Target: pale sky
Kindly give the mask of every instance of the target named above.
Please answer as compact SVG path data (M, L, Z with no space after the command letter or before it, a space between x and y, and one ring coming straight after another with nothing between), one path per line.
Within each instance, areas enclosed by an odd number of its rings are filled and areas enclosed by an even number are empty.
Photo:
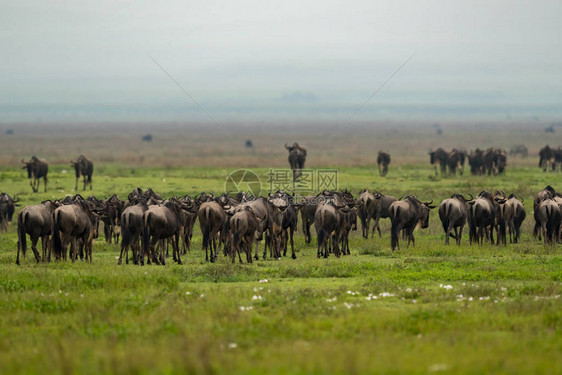
M348 117L411 56L416 54L357 115L357 119L493 119L562 118L562 1L290 1L106 1L0 1L0 52L0 122L21 121L143 121L166 120L207 121L207 117L148 56L152 56L209 114L221 121L343 120Z

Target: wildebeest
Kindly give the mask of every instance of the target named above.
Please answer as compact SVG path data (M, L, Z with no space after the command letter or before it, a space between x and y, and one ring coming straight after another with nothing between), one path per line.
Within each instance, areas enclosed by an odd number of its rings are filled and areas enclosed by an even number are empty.
M541 240L541 236L545 233L542 233L542 228L540 225L540 221L538 217L539 207L542 201L549 199L553 199L555 194L555 190L551 185L547 185L544 189L536 194L534 198L533 205L535 224L533 232L534 236L539 238L539 242Z
M97 218L105 208L102 201L99 205L94 201L83 199L79 194L72 199L71 204L61 206L55 209L53 213L53 228L52 232L53 238L53 246L57 260L63 259L66 260L68 243L72 245L70 254L72 261L76 261L80 244L84 245L86 258L92 263L92 250Z
M17 197L13 198L7 193L2 192L0 195L0 230L7 230L8 223L12 221L13 215L15 211L15 207L20 205L16 203L20 200Z
M55 209L60 206L60 203L47 200L38 205L26 206L18 215L18 236L16 264L19 265L20 261L19 257L21 248L25 259L27 246L26 243L26 235L29 235L32 244L31 246L37 262L41 260L46 261L50 260L50 238L52 231L52 215ZM41 237L42 247L42 257L38 254L37 243Z
M379 151L377 159L377 162L380 176L386 176L388 172L388 166L390 163L391 159L390 154L386 151Z
M112 240L116 245L119 241L119 238L121 230L120 221L121 215L123 211L124 207L124 203L118 198L116 194L113 194L111 197L105 200L105 210L101 218L104 225L104 234L106 242L110 244L112 243Z
M179 249L180 230L182 225L181 220L181 210L186 207L175 197L165 201L161 204L149 206L143 214L142 250L140 260L142 265L144 261L144 256L148 256L156 264L165 265L166 240L171 239L173 249L172 254L173 260L182 265ZM159 247L160 252L159 257L156 251L157 242Z
M328 203L319 205L315 213L315 218L314 223L317 235L317 240L318 244L317 255L319 257L324 256L326 259L328 256L330 246L337 258L340 256L340 252L339 245L341 233L343 227L344 213L350 209L343 205L337 207L333 201L329 201Z
M302 197L301 207L300 211L301 215L303 234L305 238L305 243L310 244L312 239L310 229L310 227L314 221L314 217L317 207L317 196L309 196Z
M227 220L227 216L223 207L226 205L220 203L207 195L203 197L198 197L200 204L197 216L199 220L201 231L203 236L202 245L206 253L206 261L214 262L218 255L218 251L220 248L220 240L217 234L222 231L226 220ZM209 249L210 251L210 258L209 255Z
M507 233L509 230L510 237L510 241L512 241L511 235L514 234L514 209L511 203L511 201L506 198L506 194L502 192L497 191L493 194L494 199L499 198L503 200L503 203L499 203L497 207L496 223L497 239L497 244L507 245Z
M304 168L307 153L306 149L300 146L295 142L291 147L285 144L285 148L289 151L289 155L288 160L291 168L293 172L293 180L296 181L302 174L301 170Z
M437 166L439 165L442 177L443 176L445 176L447 172L448 160L449 155L446 151L441 148L438 148L437 150L429 152L430 158L430 164L432 164L433 165L435 169L435 173L438 174L438 168Z
M283 256L286 256L289 244L290 242L292 253L292 259L296 259L296 256L294 246L294 238L293 240L294 233L297 229L298 219L297 209L301 207L293 203L294 195L290 196L289 194L278 191L272 196L270 196L270 201L281 210L282 219L281 226L281 236L280 240L281 249L283 252Z
M33 192L38 192L39 184L41 178L43 178L44 184L44 191L47 192L47 184L48 180L47 176L48 172L48 164L44 159L39 159L34 155L27 163L22 159L23 166L22 169L26 169L28 174L28 178L30 181L30 185L32 188Z
M350 255L349 242L349 235L351 231L355 231L357 228L357 217L358 207L356 206L349 209L343 212L342 211L343 217L343 225L340 238L342 254L345 255Z
M140 246L139 242L142 234L143 222L142 218L144 213L148 208L147 202L145 197L139 197L130 202L131 204L124 209L120 219L121 225L121 250L118 262L119 265L122 264L123 253L125 253L125 261L128 265L128 249L131 248L133 253L133 261L135 265L139 263Z
M467 200L462 194L453 194L450 198L443 200L439 206L438 213L444 229L446 237L445 240L445 244L449 244L449 237L453 237L456 241L456 244L460 246L461 242L463 229L468 217L468 209L467 202L473 199ZM454 236L450 231L454 229Z
M513 211L513 219L510 225L510 239L515 243L519 242L520 236L520 228L522 223L526 217L526 211L521 201L517 199L517 197L512 193L508 198Z
M369 235L370 227L370 221L373 217L377 208L377 203L374 194L370 192L366 189L360 191L357 199L360 204L358 210L358 215L360 219L362 226L362 236L367 239Z
M85 190L88 182L90 186L90 190L92 190L92 176L94 167L93 162L88 159L83 155L80 155L76 161L71 161L71 165L75 170L76 181L75 184L75 190L77 190L79 177L83 175L83 181L84 185L83 190Z
M448 157L449 175L455 175L458 170L461 177L464 171L464 167L466 152L454 149L449 153Z
M470 152L469 156L468 154L468 159L471 170L472 175L482 175L485 173L484 164L484 155L483 151L478 148L475 150Z
M380 218L390 218L390 208L391 204L397 200L394 196L386 195L381 194L383 193L375 192L374 195L376 204L374 214L373 216L374 222L372 230L372 235L374 235L375 229L379 232L379 237L382 237L380 228L379 223Z
M192 199L188 194L181 199L182 203L186 205L190 210L182 210L182 214L183 216L182 221L184 224L182 228L182 237L183 249L182 254L186 254L186 252L191 250L191 243L193 232L193 228L195 224L197 217L197 212L199 208L199 205L197 201Z
M260 228L263 218L257 217L256 214L250 206L244 206L243 209L237 212L233 213L230 219L231 243L231 255L232 263L234 263L236 254L238 252L240 263L243 263L240 254L242 246L246 254L247 263L252 263L252 247L256 233L260 231Z
M419 227L423 228L427 228L429 224L429 212L436 206L432 206L433 200L429 202L421 202L415 197L410 195L401 200L393 202L390 206L391 232L391 245L393 252L398 246L398 239L400 231L404 229L404 234L408 239L408 247L411 241L415 246L414 230Z
M481 244L483 243L485 237L489 237L492 244L494 243L493 234L493 229L496 223L497 209L499 204L505 203L505 200L498 197L494 198L491 194L485 191L482 191L477 198L470 202L469 203L469 237L471 245L473 240Z
M559 204L552 198L546 198L539 203L538 209L535 213L536 224L541 230L544 236L544 244L552 244L559 240L561 219L561 212Z
M551 146L547 145L546 146L542 148L539 152L539 167L543 169L545 172L550 168L554 170L555 166L555 160L554 149L553 149L549 147Z

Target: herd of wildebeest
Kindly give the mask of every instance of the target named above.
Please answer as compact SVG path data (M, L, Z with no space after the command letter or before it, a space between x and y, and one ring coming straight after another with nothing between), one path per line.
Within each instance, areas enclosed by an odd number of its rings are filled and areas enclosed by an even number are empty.
M361 190L356 197L348 190L332 191L326 190L316 195L298 197L287 192L278 191L265 197L255 197L241 191L234 196L225 193L219 196L208 193L165 199L149 188L145 192L136 187L123 202L115 195L103 200L93 197L83 198L80 194L25 207L17 215L18 238L16 263L20 264L20 249L25 257L28 235L36 261L87 259L91 262L93 247L101 221L106 241L122 244L118 263L126 262L164 264L171 245L173 260L181 264L181 256L190 251L194 224L199 221L206 261L214 262L221 251L234 262L237 254L241 263L243 253L247 262L259 259L259 245L263 241L263 257L279 258L286 255L290 245L292 258L296 259L293 236L297 228L299 212L306 244L312 243L311 226L315 227L318 257L349 255L349 232L357 229L357 218L361 221L363 238L373 237L376 229L382 238L379 219L389 218L391 223L391 249L399 248L399 238L415 245L414 229L428 227L433 201L423 202L410 195L398 198L375 191ZM518 242L526 212L521 200L517 196L500 191L492 193L482 191L476 198L456 193L441 202L438 211L445 235L446 245L452 237L460 246L464 227L468 224L469 242L481 244L486 241L499 245ZM450 153L441 149L430 152L430 161L444 173L462 173L465 157L469 158L472 174L502 173L506 165L504 151L496 149L476 150L469 154L453 149ZM548 245L562 240L562 195L548 186L536 195L533 203L535 224L533 234ZM27 162L23 161L33 191L38 192L40 178L44 180L46 192L48 164L34 156ZM92 187L93 163L82 155L70 164L76 171L75 190L82 175L85 188ZM0 197L0 229L6 229L18 206L18 199L1 192ZM295 143L292 147L286 146L294 178L298 179L306 157L306 150ZM541 150L539 166L549 170L556 169L559 151L546 147ZM391 155L381 151L378 158L380 174L386 175ZM42 245L42 254L36 249L40 238Z

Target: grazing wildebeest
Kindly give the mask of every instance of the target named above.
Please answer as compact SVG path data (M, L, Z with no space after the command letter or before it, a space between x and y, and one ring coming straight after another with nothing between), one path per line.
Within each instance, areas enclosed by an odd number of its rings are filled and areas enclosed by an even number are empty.
M435 169L435 173L438 174L438 170L437 165L441 166L440 167L441 175L445 176L447 172L448 160L448 156L449 156L447 152L441 148L438 148L437 150L429 152L430 158L430 162L434 167Z
M483 190L476 199L468 203L469 205L469 237L471 245L473 240L482 245L485 237L489 237L492 244L494 244L493 233L493 229L496 223L496 218L498 209L498 205L504 203L506 199L495 198L489 193Z
M400 231L404 229L404 234L408 239L408 247L411 241L414 246L415 245L414 230L419 227L423 228L427 228L429 224L429 214L431 209L436 207L432 206L433 200L423 203L413 196L408 196L401 200L393 202L390 206L391 232L391 245L393 252L398 246L398 239Z
M546 146L542 148L539 152L539 156L540 158L539 163L539 167L543 169L545 173L550 167L553 171L555 167L555 156L554 149L553 149L549 147L551 146L547 145Z
M34 155L27 163L22 159L23 166L22 169L26 169L28 174L28 178L30 181L30 185L34 192L38 192L39 185L41 177L44 181L44 191L47 192L47 184L48 180L47 176L48 172L48 164L44 159L39 159Z
M2 192L0 195L0 230L7 230L8 223L12 221L13 215L15 211L15 207L20 205L16 203L20 200L17 197L13 198L7 193Z
M166 240L171 239L173 249L172 254L173 260L182 265L179 249L179 244L180 230L182 225L181 220L181 210L185 208L179 199L175 197L165 201L161 204L149 206L147 210L143 213L143 228L142 239L143 245L140 262L143 264L145 255L155 263L165 265ZM159 257L156 251L156 246L158 242L160 252Z
M510 236L515 244L519 242L520 236L520 230L522 222L526 219L526 211L522 203L522 201L518 200L514 194L511 194L508 198L513 210L513 216L512 227L510 227Z
M71 161L71 165L75 170L76 181L75 184L75 190L77 190L79 177L83 175L83 181L84 185L83 190L85 190L88 183L90 184L90 190L92 190L92 176L94 167L93 162L88 159L83 155L80 155L76 161Z
M357 199L359 203L358 213L362 226L362 236L367 239L369 234L370 228L370 221L374 216L377 209L377 202L373 193L369 192L366 188L360 191Z
M60 203L47 200L38 205L26 206L18 215L18 232L17 255L16 264L19 265L20 261L19 257L21 249L25 258L27 248L26 241L26 235L29 234L32 245L31 246L37 262L41 260L46 261L50 260L50 238L52 231L52 215L55 209L60 206ZM37 248L37 242L41 237L42 247L42 257L40 257Z
M289 151L289 155L288 159L291 168L293 172L293 180L296 181L300 177L302 173L301 171L304 167L305 162L307 153L306 149L300 146L295 142L291 147L285 144L285 148Z
M71 204L61 206L55 209L53 213L53 231L52 229L54 251L57 260L63 259L66 260L67 256L67 247L71 243L71 251L70 256L73 263L76 259L78 254L79 240L84 247L86 257L92 263L92 250L97 218L105 208L103 201L99 204L93 201L83 199L79 194L72 199Z
M232 214L230 218L231 244L231 254L232 263L234 263L236 254L238 253L240 263L242 263L241 253L241 247L243 247L246 254L247 263L252 263L252 247L256 233L260 231L260 228L263 218L257 217L256 214L250 206L244 206L242 209Z
M552 198L546 198L540 202L538 209L535 213L536 225L540 227L544 236L544 244L553 244L559 240L561 219L561 212L559 204Z
M379 151L377 159L377 162L380 176L386 176L388 172L388 166L390 163L391 159L390 154L386 151Z
M449 237L453 237L456 241L456 244L460 246L462 237L463 228L468 218L468 209L467 202L471 201L473 197L468 201L462 194L453 194L451 198L443 200L439 206L439 216L443 226L446 235L445 244L449 245ZM454 236L450 231L454 229Z
M533 204L535 224L533 232L534 236L539 238L539 242L541 239L541 235L545 235L542 232L542 228L539 224L538 212L541 202L547 199L553 199L555 194L555 189L548 184L543 190L536 194L534 198Z
M390 208L391 204L397 200L394 196L384 195L378 192L374 193L376 207L374 213L374 222L372 230L372 236L374 235L375 229L379 232L379 237L383 237L382 236L379 224L379 220L382 218L390 218Z

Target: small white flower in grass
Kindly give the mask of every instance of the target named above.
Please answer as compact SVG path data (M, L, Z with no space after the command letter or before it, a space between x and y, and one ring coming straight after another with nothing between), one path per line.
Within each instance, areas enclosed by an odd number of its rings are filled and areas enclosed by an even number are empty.
M420 332L417 336L418 339L421 339L423 336Z
M404 290L408 293L412 292L412 288L409 288L409 287Z
M366 301L367 300L377 299L378 297L376 295L370 294L366 297Z
M500 291L507 291L507 289L508 288L504 287L499 288L502 290Z
M447 371L448 367L446 364L435 364L431 366L428 369L429 372L434 372Z
M185 291L187 292L184 294L189 295L192 293L190 291Z
M452 285L446 285L440 284L440 287L447 290L451 290L453 288Z
M228 346L229 349L234 349L238 347L239 346L235 343L229 343Z
M473 297L469 297L468 300L469 301L473 301Z
M379 294L382 297L393 297L394 295L394 294L386 292L383 292Z
M205 294L200 294L200 298L204 298L205 296Z
M258 283L268 283L268 280L266 279L262 279L258 281L260 282Z
M116 256L115 259L119 259L119 256Z
M166 181L165 177L163 180L162 178L162 182L166 182Z
M254 295L252 298L252 300L262 300L262 297L259 295Z
M416 304L414 303L416 303L418 302L414 299L413 298L412 303Z
M344 305L347 309L351 309L353 306L352 304L345 302L344 301Z
M238 308L242 311L249 311L253 309L253 307L251 306L241 306Z
M63 293L62 292L62 290L59 290L59 294Z
M327 299L326 298L326 302L334 302L338 299L335 297Z

